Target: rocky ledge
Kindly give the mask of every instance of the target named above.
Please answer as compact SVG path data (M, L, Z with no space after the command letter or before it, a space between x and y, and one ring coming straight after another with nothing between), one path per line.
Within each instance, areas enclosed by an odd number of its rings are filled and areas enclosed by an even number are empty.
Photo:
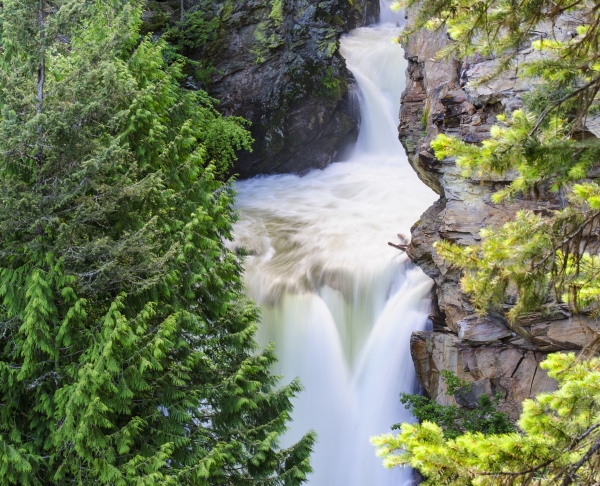
M474 391L503 394L500 407L514 419L519 416L522 400L553 389L556 385L538 365L550 351L579 350L591 339L594 323L570 315L567 309L557 308L552 316L533 314L511 324L501 315L478 318L467 296L461 292L459 284L460 271L447 265L436 253L433 244L441 239L464 245L477 244L483 227L497 228L512 218L516 211L523 209L542 211L558 208L560 202L551 194L543 192L532 197L523 197L506 204L493 204L490 196L510 182L511 177L465 178L452 159L437 161L429 145L436 135L442 133L458 137L467 142L478 143L487 138L498 114L510 112L522 106L521 95L532 87L514 72L508 72L491 81L474 86L473 82L490 74L496 66L496 60L472 59L468 61L438 61L435 54L449 42L445 32L422 32L413 36L404 48L409 64L407 72L407 86L402 96L399 133L411 164L422 180L440 195L440 199L426 211L412 229L412 240L407 252L412 260L435 281L435 304L432 313L433 331L412 333L411 351L419 379L428 395L442 404L455 403L455 398L445 395L445 385L438 372L450 369L462 378L475 383ZM524 48L520 53L521 59L536 54ZM566 31L574 28L566 23L554 27Z
M354 81L339 51L339 37L351 29L375 21L379 14L379 0L251 0L233 1L213 0L220 17L220 26L217 38L202 54L211 58L215 69L212 81L206 88L211 95L220 100L220 109L224 114L241 116L251 122L250 128L255 141L253 153L241 153L234 169L242 178L260 174L299 172L312 168L321 168L343 157L343 150L356 140L359 114L357 105L353 102L356 90Z

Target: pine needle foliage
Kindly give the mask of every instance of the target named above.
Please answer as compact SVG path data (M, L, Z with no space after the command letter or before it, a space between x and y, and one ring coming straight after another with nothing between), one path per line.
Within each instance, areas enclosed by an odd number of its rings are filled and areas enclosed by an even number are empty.
M387 467L408 466L419 469L426 478L424 485L440 486L567 485L595 485L600 479L600 462L597 457L600 446L600 358L582 361L573 354L550 354L542 365L559 384L558 391L538 395L534 400L526 400L523 405L523 412L518 423L520 432L487 435L469 432L454 438L445 437L442 428L433 422L426 421L421 424L403 424L399 436L388 434L371 439Z
M573 311L597 311L600 298L599 242L600 186L596 179L600 156L600 142L585 131L588 120L598 114L600 14L600 3L594 0L480 0L408 0L395 3L397 7L410 6L418 10L413 27L403 34L409 37L416 28L446 29L452 40L439 56L465 58L476 55L498 59L498 68L490 77L512 68L531 79L535 88L524 98L524 109L497 118L498 124L491 130L491 138L476 146L441 134L431 143L438 159L453 158L466 176L515 173L513 181L493 197L494 203L520 196L536 198L541 189L553 191L563 207L554 211L522 211L501 229L483 229L481 245L464 247L442 241L435 248L449 264L463 269L462 287L480 313L503 312L509 307L508 317L512 320L529 311L551 311L556 304L569 303ZM372 438L386 466L412 466L425 475L427 485L600 485L600 415L599 400L600 358L580 359L571 354L551 354L541 365L559 384L558 390L524 402L518 432L501 434L468 432L453 438L445 437L442 427L429 421L414 425L402 424L399 436L388 435ZM566 21L577 26L570 32L556 28ZM523 60L522 49L532 50L535 54Z
M494 195L494 203L520 196L536 198L542 189L554 192L563 205L561 210L541 212L524 211L500 230L482 229L483 244L465 248L442 241L436 245L437 252L448 262L464 269L463 288L472 298L479 313L502 312L509 306L509 319L514 320L526 312L550 309L557 304L568 303L573 311L594 310L600 301L600 279L598 233L600 221L600 187L595 179L600 155L600 141L586 131L587 122L598 114L598 92L600 88L600 2L580 0L525 0L519 3L508 0L426 0L418 6L415 0L396 2L396 7L411 6L418 12L412 29L403 34L408 36L418 28L446 29L453 41L438 55L462 58L476 55L497 58L498 67L491 77L510 68L531 79L534 87L524 100L524 108L506 116L498 116L490 138L478 146L441 134L431 144L438 159L453 158L466 175L504 174L511 170L516 175L511 183ZM520 55L525 48L534 53L526 58ZM566 32L564 27L568 21L573 30Z
M310 471L309 456L314 439L312 432L286 450L278 446L291 412L290 399L301 390L298 381L276 389L277 378L268 371L276 359L272 345L261 351L253 341L259 310L243 296L240 259L223 245L231 236L233 190L231 184L219 181L240 148L248 148L251 140L241 119L220 117L206 93L180 89L181 71L179 64L165 65L165 42L139 36L142 2L71 0L4 0L1 9L0 124L0 485L85 484L295 485L303 483Z

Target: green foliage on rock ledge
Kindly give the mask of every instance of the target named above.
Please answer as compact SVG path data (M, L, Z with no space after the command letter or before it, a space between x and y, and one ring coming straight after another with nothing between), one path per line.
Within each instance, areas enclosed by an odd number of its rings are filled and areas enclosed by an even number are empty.
M371 439L387 467L408 466L418 469L427 479L423 484L432 486L501 485L594 485L600 478L600 462L597 457L600 446L600 358L580 362L573 354L551 354L542 365L559 384L558 391L538 395L535 400L526 400L523 405L524 410L518 423L521 432L486 435L480 432L468 432L455 438L447 438L439 425L427 421L420 424L403 424L401 433L395 437L389 434Z
M164 64L165 42L139 37L141 2L66 0L4 0L1 15L0 108L0 483L24 485L59 484L301 485L310 469L308 459L314 438L311 433L286 450L277 445L292 409L290 399L301 389L297 381L278 389L269 369L276 358L272 347L259 351L254 340L258 309L242 296L241 261L222 243L231 236L233 189L218 179L235 157L235 150L249 145L250 138L240 119L220 117L205 92L181 90L179 64Z
M419 423L430 422L436 424L441 428L444 438L453 439L467 432L488 434L512 432L514 430L507 414L497 410L500 396L491 397L485 393L478 397L477 406L471 409L452 405L441 405L425 396L402 393L400 401L410 410ZM463 392L469 392L473 384L460 379L453 373L447 370L442 370L441 374L447 386L446 394L450 396ZM394 424L391 429L402 429L403 424Z

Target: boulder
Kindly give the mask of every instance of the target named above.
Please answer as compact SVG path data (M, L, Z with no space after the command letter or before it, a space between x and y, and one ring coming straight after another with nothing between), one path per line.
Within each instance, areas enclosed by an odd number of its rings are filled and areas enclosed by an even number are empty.
M458 321L458 336L461 343L477 346L489 344L502 339L513 335L512 331L503 324L488 318L482 318L476 315L472 315Z

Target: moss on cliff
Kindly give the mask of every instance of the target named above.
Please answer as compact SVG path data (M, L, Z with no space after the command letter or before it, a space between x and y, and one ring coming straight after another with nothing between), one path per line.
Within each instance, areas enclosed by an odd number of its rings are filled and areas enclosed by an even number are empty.
M345 32L364 23L367 16L376 17L375 0L300 0L288 3L281 0L186 0L186 14L181 22L180 1L151 0L148 4L145 32L169 33L172 42L190 62L188 70L195 78L195 86L206 89L210 94L221 101L220 109L224 114L242 116L252 122L252 133L256 141L253 154L242 154L236 170L244 175L277 171L300 171L310 167L322 167L331 162L338 151L356 136L358 117L348 101L348 72L339 51L339 37ZM210 35L199 36L200 29L191 22L195 12L195 21L214 22Z

